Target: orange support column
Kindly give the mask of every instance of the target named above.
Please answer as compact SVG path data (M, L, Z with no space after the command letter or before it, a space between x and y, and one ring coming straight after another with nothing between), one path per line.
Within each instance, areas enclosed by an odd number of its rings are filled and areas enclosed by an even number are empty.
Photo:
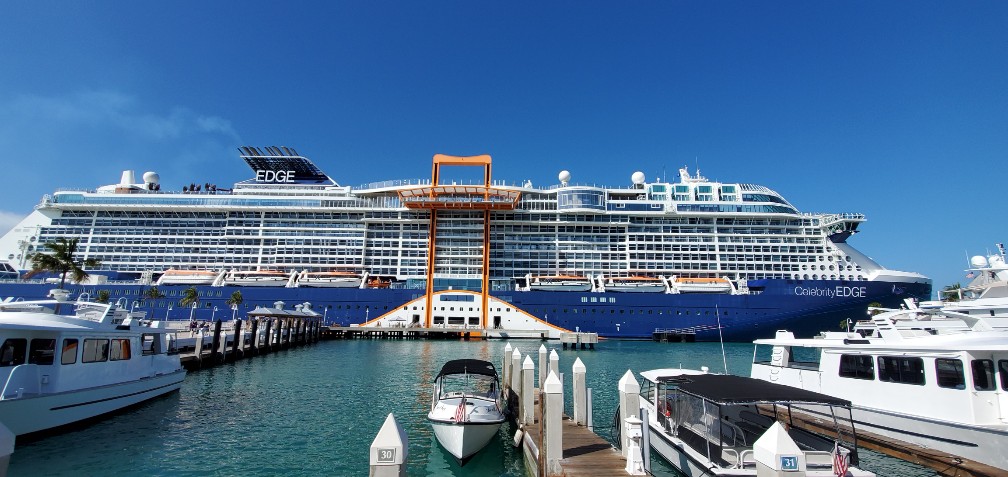
M425 297L425 318L426 328L432 328L433 297L433 287L434 279L436 240L436 223L437 209L431 209L430 212L428 244L428 258Z

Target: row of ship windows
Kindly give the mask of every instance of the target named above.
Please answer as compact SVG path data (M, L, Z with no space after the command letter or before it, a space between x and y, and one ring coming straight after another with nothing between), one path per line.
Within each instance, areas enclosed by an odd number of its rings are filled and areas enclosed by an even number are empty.
M22 338L8 338L0 347L0 367L11 367L23 364L50 365L54 363L56 339L32 339L29 347L28 339ZM85 363L126 360L131 358L130 339L84 339L80 362ZM78 359L78 339L64 339L61 351L61 365L67 365L76 364Z
M926 382L924 360L918 357L905 357L879 356L877 360L878 368L877 378L880 381L924 386ZM966 389L966 384L963 360L935 358L934 363L935 380L938 387L954 389ZM876 359L869 355L841 355L839 373L840 377L868 380L876 380ZM972 388L977 391L996 390L994 361L990 359L975 359L970 362L972 378ZM1000 377L1002 390L1008 390L1008 360L1001 359L997 363L997 373Z

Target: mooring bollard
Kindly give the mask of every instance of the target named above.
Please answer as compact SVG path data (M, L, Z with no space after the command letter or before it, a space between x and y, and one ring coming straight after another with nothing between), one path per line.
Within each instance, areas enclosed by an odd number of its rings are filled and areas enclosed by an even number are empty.
M545 345L541 345L538 352L539 373L538 374L539 379L538 383L540 388L541 389L546 379L549 370L548 365L548 354L547 349Z
M577 425L586 426L586 369L579 357L572 366L573 376L573 408L574 420Z
M407 475L408 444L408 436L391 412L390 413L370 446L370 466L369 477L391 477L396 476L401 477Z
M632 373L629 369L620 380L618 386L620 401L620 412L619 421L623 429L621 429L621 452L623 457L627 457L628 449L629 445L628 440L628 434L625 425L627 418L638 415L640 409L639 400L640 386Z
M559 475L562 471L559 460L563 459L562 437L563 397L563 385L556 373L550 372L543 387L544 400L543 435L543 447L541 457L544 461L545 475Z
M534 398L535 394L534 390L535 368L534 363L529 355L523 359L522 368L521 413L523 423L529 425L534 423Z

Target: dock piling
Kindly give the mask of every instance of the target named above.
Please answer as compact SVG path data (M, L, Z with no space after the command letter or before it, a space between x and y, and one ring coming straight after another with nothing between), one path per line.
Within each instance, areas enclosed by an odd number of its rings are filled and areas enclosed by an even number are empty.
M370 449L370 464L369 477L403 477L407 475L406 463L408 456L408 436L391 412L390 413L371 444Z
M627 418L637 415L640 408L639 401L640 385L637 381L632 372L628 369L618 384L619 395L620 397L619 420L621 427L621 453L625 459L628 454L629 445L626 424Z
M522 423L528 425L534 423L534 399L535 393L534 389L535 369L535 365L530 356L526 356L523 361L522 368L521 411Z
M220 350L221 346L221 329L222 323L220 319L216 319L214 323L214 332L211 351L212 356L211 359L214 363L222 362L222 359L218 358L217 354Z
M586 425L586 401L585 397L586 391L586 369L579 357L572 366L573 376L573 386L572 390L573 396L573 415L575 423L582 426Z
M559 371L559 357L555 349L550 351L549 358L549 370L547 371L557 375L559 380L562 377Z
M548 363L547 359L548 355L547 349L545 345L541 345L538 351L538 356L539 370L538 375L539 379L538 382L540 389L544 384L547 376L548 368Z
M237 360L239 351L243 348L241 347L243 334L242 331L242 321L236 318L234 326L234 337L232 342L231 351L231 361L233 362Z
M563 470L559 462L563 457L563 448L561 427L563 415L563 385L556 373L550 372L543 387L544 407L542 427L543 427L543 446L544 476L562 475Z
M510 384L511 380L510 375L510 368L512 351L513 349L510 343L506 343L504 350L502 366L502 386L506 388L510 389Z

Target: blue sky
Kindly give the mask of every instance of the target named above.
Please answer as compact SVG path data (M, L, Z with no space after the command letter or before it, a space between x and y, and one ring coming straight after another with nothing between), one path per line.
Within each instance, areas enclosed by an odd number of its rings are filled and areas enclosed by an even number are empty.
M966 255L981 254L1008 239L1004 210L1008 205L1008 2L705 2L661 1L623 2L249 2L17 1L0 4L0 148L6 181L0 196L0 226L4 231L55 188L90 188L117 181L122 169L157 170L166 188L177 189L190 182L228 184L251 177L237 153L237 145L288 145L308 156L339 182L352 185L387 179L429 177L432 154L492 154L495 178L553 185L559 170L570 169L575 183L626 184L635 169L652 178L686 164L719 181L758 183L779 191L803 212L862 212L869 219L849 242L889 268L925 272L939 286L963 280Z

